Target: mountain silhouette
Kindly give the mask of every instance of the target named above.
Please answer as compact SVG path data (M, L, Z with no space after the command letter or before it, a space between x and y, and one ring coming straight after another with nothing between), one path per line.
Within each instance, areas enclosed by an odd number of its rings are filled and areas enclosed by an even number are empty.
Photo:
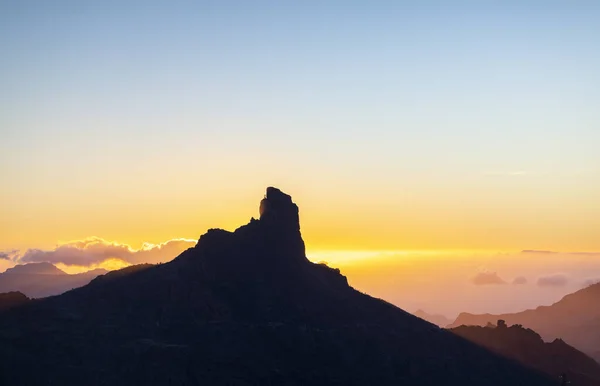
M531 329L527 329L518 324L507 328L505 321L500 320L497 326L489 325L485 327L477 326L462 326L451 329L452 332L473 342L488 348L503 355L516 360L526 365L544 372L557 379L564 373L573 385L587 386L600 386L600 364L588 356L559 339L546 343L542 340L541 336Z
M439 314L430 314L426 312L423 310L419 309L412 314L416 316L440 327L445 327L452 323L452 321L443 315Z
M29 297L38 298L56 295L63 293L74 288L80 287L87 284L93 279L98 276L109 272L103 269L97 269L83 273L70 275L51 264L46 262L30 263L13 267L0 274L0 292L5 292L16 291L21 292Z
M4 273L4 275L8 274L13 275L35 275L33 274L42 275L67 275L65 272L59 269L52 264L47 262L42 262L38 263L33 263L18 265L8 269Z
M275 188L269 188L259 207L260 216L232 232L213 228L201 236L196 246L185 251L171 262L154 266L143 266L102 276L85 286L55 297L39 300L5 312L0 316L0 385L148 385L443 385L554 385L554 381L544 374L524 367L418 318L388 303L354 290L340 271L308 260L300 231L299 212L291 197Z
M547 341L561 338L569 344L590 355L600 361L600 354L597 350L600 346L600 282L563 297L560 301L549 306L543 306L517 313L496 315L486 314L476 315L462 312L453 323L451 327L456 327L462 325L477 325L482 326L500 319L504 320L510 324L520 324L537 332Z

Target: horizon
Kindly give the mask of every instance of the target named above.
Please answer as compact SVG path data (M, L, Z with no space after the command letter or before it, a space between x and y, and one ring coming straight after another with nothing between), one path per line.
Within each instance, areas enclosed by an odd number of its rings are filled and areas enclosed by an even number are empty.
M600 275L594 276L594 272L600 272L600 253L588 252L565 252L541 250L503 251L477 250L367 250L312 250L307 246L306 255L314 263L323 263L339 269L348 279L350 284L357 289L388 301L410 312L422 310L431 314L439 314L451 320L461 313L497 313L516 312L553 304L568 294L600 282ZM0 260L0 273L15 265L39 262L50 262L68 274L82 273L97 269L115 270L142 263L167 263L186 249L196 245L197 240L179 238L159 243L144 243L138 248L96 237L62 243L50 250L32 249L23 253L15 250ZM302 232L302 216L300 222Z

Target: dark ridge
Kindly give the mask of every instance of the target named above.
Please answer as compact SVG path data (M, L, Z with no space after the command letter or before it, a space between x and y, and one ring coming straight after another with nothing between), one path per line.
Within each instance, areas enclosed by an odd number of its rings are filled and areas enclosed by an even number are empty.
M462 326L451 329L452 332L473 342L505 356L516 360L528 366L544 372L557 380L563 373L574 385L587 386L600 386L600 364L580 351L569 345L562 340L557 339L550 343L545 343L539 334L520 325L507 326L503 320L499 320L497 326L489 325L485 327L477 326Z
M9 292L7 293L0 293L0 311L7 310L19 306L23 305L31 301L27 296L20 292Z
M150 384L195 385L490 385L550 386L555 383L540 373L523 367L416 317L390 304L353 290L339 270L308 261L301 235L298 211L290 196L274 188L269 188L259 207L260 220L253 220L232 232L214 229L201 236L199 242L169 263L122 271L103 276L84 287L7 312L0 320L0 370L2 385L145 385Z

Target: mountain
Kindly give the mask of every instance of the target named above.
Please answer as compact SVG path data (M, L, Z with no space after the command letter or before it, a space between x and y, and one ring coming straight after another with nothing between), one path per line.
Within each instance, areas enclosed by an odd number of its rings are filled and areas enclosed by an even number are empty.
M299 210L288 195L275 188L269 188L259 207L260 216L232 232L213 228L201 236L196 246L185 251L171 262L154 266L139 267L102 276L85 286L59 296L42 299L3 313L0 318L0 383L4 385L256 385L490 385L550 386L556 383L544 374L524 367L418 318L386 302L353 290L340 270L308 261L300 231Z
M416 316L440 327L444 327L450 325L453 321L440 314L430 314L420 309L419 309L412 314Z
M52 264L47 262L41 262L39 263L32 263L20 265L7 269L4 274L17 275L67 275L65 272L59 269Z
M97 269L79 274L70 275L51 264L46 262L39 263L30 263L13 267L0 274L0 292L18 291L32 298L38 298L56 295L87 284L93 279L98 276L109 272L103 269Z
M539 333L543 339L549 341L560 338L580 350L599 359L598 354L598 347L600 347L600 282L563 297L560 301L549 306L543 306L517 313L496 315L487 314L477 315L466 313L461 313L450 327L456 327L462 325L477 325L482 326L500 319L504 320L510 324L520 324Z
M545 343L537 333L520 325L507 326L504 321L500 319L497 326L490 325L485 327L477 326L462 326L451 329L452 332L473 342L505 356L512 358L526 365L544 372L557 379L564 374L573 385L590 386L600 386L600 364L581 352L561 340L557 339L550 343Z

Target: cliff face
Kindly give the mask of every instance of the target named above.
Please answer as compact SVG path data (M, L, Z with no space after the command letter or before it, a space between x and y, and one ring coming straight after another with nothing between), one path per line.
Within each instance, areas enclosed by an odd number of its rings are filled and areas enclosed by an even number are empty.
M251 221L232 232L214 229L201 236L197 244L169 263L118 272L97 279L85 287L5 313L0 319L0 372L4 377L2 385L45 385L49 382L64 385L119 385L166 384L189 385L261 385L266 384L307 385L482 385L553 385L546 377L493 354L453 334L438 328L390 304L353 290L339 270L308 261L300 231L299 212L291 197L274 188L269 188L260 206L260 219Z

